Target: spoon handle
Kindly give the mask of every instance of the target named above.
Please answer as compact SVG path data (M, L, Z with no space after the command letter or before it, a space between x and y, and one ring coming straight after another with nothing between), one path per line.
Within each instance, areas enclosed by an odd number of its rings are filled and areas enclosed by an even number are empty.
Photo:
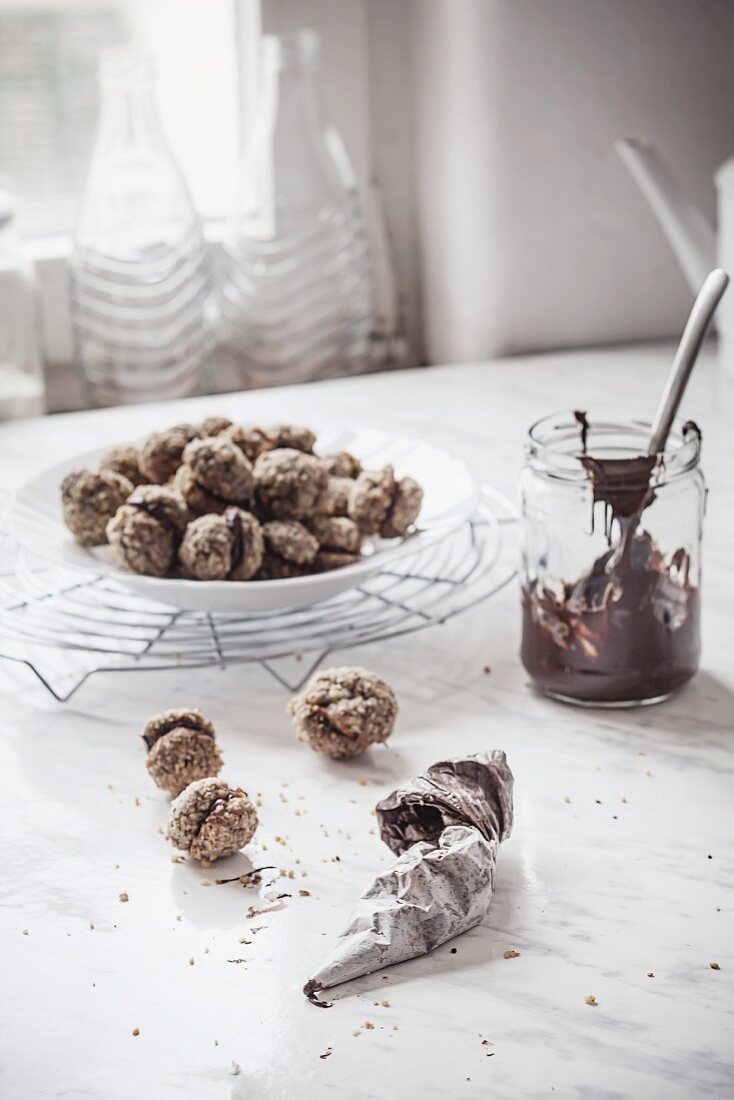
M708 327L729 282L729 277L722 269L716 268L709 273L694 302L678 346L663 394L654 419L648 449L648 455L656 455L664 451L667 439L697 358Z

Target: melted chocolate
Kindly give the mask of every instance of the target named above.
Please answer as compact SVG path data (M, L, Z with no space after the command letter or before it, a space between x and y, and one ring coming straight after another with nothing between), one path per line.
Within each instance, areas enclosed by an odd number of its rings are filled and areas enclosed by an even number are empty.
M230 507L225 510L224 516L232 536L231 561L230 571L234 571L241 564L244 554L244 534L242 521L240 513L238 509L234 507Z
M642 525L643 512L656 498L649 481L660 456L638 456L626 459L596 459L584 453L589 422L575 414L581 426L582 455L578 456L592 483L594 503L604 505L609 550L595 561L589 573L563 587L562 593L535 584L523 590L523 630L521 654L524 666L541 690L585 702L638 702L667 695L693 676L698 666L700 647L700 602L698 589L689 583L690 558L682 547L667 561Z
M126 504L139 510L144 511L160 522L163 527L170 531L177 537L180 535L180 531L166 510L164 505L159 501L153 501L147 500L141 497L133 496L126 501Z
M587 414L585 411L576 410L573 414L575 419L580 426L581 449L583 454L586 454L587 450L587 443L589 424Z

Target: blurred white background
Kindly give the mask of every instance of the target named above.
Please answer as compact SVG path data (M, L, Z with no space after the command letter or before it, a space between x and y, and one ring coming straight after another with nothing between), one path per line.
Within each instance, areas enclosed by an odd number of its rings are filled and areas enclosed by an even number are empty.
M630 134L653 139L670 160L694 202L714 215L713 171L734 149L734 3L723 0L339 0L0 0L0 183L20 196L23 224L41 277L52 406L73 402L58 382L71 357L64 267L75 200L96 120L96 55L102 46L130 41L149 47L157 58L162 121L214 242L233 203L241 143L253 111L257 36L310 26L322 35L324 114L342 133L369 217L382 216L395 269L400 317L410 363L477 360L497 354L654 338L678 333L691 297L667 244L612 148L614 138Z

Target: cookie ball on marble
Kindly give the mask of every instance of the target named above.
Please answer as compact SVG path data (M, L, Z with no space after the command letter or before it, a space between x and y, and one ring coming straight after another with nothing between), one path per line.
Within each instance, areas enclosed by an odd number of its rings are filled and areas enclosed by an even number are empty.
M199 434L203 437L218 436L234 426L232 421L228 418L214 415L206 418L197 425Z
M102 470L98 473L85 469L71 471L64 478L61 485L62 514L65 522L79 544L90 547L107 542L106 528L108 523L133 489L132 483L125 477L111 470Z
M356 479L362 471L362 466L358 459L347 451L340 451L321 455L320 459L326 470L329 475L337 478Z
M221 769L223 761L215 739L216 733L214 725L197 709L181 708L166 711L151 718L145 725L142 736L148 750L146 767L157 786L175 797L194 780L216 776Z
M288 711L294 722L297 738L309 744L313 750L337 760L358 756L372 743L384 742L392 732L397 714L398 704L393 691L380 676L360 667L337 667L316 673L301 692L289 702Z
M263 524L263 531L267 551L272 555L276 555L290 562L302 565L312 563L319 549L319 543L316 537L301 523L295 520L275 520Z
M190 783L172 802L168 819L167 836L177 849L187 852L205 866L236 853L252 839L258 824L256 810L245 791L216 778L203 778Z
M291 448L284 448L266 452L260 455L255 464L254 471L257 499L263 510L273 519L299 519L314 513L327 487L327 474L316 457Z
M205 492L231 503L240 503L252 497L254 486L252 465L237 446L229 439L219 436L193 440L184 448L182 465L188 467L194 480Z
M170 572L175 564L177 549L188 520L188 511L183 501L174 490L158 485L144 485L135 489L117 511L107 525L107 538L120 564L135 573L164 577Z
M200 435L199 429L193 424L181 424L163 431L153 433L142 446L140 454L140 469L149 482L163 485L172 478L181 463L183 451L187 444Z
M100 464L100 472L107 470L114 472L128 479L133 486L146 483L148 479L141 472L139 464L140 455L138 449L131 445L121 445L108 450L102 458Z
M263 560L264 542L262 528L256 517L240 508L229 506L222 515L204 515L194 520L187 526L179 551L179 557L187 576L197 580L249 580L259 571Z
M321 549L346 552L350 554L358 554L361 548L362 536L358 525L352 520L347 517L335 516L313 516L306 521L308 528L316 538Z
M352 484L348 508L348 515L359 527L364 534L376 534L386 520L395 495L396 483L392 466L389 465L378 471L363 471Z
M393 538L403 536L419 515L423 499L423 489L413 478L405 477L397 481L394 496L386 517L379 530L381 537L386 538Z

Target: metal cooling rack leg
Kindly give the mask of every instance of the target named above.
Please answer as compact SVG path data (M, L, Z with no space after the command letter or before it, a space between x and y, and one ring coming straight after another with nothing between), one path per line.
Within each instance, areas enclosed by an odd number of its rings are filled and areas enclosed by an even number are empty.
M333 649L327 648L320 652L316 658L307 666L307 670L297 681L293 682L289 681L274 668L271 663L266 660L260 660L258 663L283 687L293 693L298 692L304 685L313 673L326 659L331 653Z

